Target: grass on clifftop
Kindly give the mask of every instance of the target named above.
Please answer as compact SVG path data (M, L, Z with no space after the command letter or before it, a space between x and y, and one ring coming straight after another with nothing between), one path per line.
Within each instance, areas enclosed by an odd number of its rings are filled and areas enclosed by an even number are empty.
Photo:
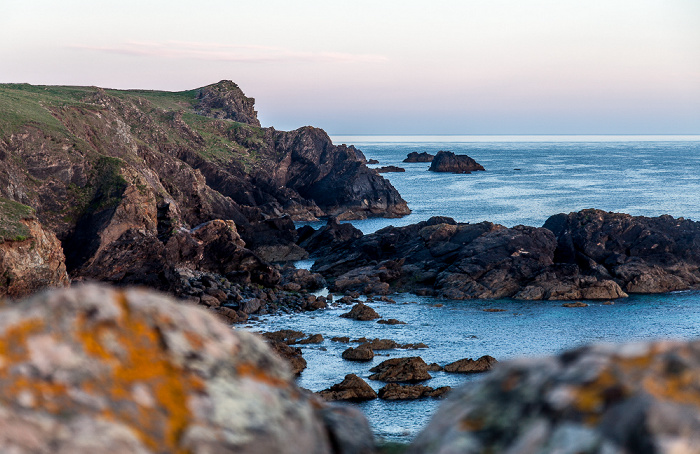
M30 237L30 232L27 226L21 222L24 219L33 219L35 216L34 210L30 207L8 199L0 198L0 243L7 241L23 241Z

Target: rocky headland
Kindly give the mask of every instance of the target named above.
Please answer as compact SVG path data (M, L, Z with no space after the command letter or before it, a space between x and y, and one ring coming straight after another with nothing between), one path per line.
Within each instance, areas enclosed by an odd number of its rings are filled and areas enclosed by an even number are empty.
M260 285L270 289L282 283L281 271L270 262L297 260L308 255L298 244L293 220L312 220L322 216L355 219L374 216L395 217L410 213L406 203L388 181L366 166L364 154L352 146L334 145L324 131L309 126L288 132L260 127L252 98L247 98L234 82L224 81L198 89L177 93L137 90L123 91L89 87L65 87L0 84L0 197L32 208L33 234L41 227L59 240L70 278L144 285L178 295L202 297L190 289L205 272L226 285ZM43 278L35 284L24 282L30 291L52 283ZM9 237L3 244L21 246L21 242ZM1 270L16 282L17 271Z
M450 218L439 217L404 227L388 227L366 236L361 233L338 235L330 250L322 248L312 269L327 278L335 291L357 291L372 294L386 294L396 291L406 291L455 299L483 298L487 299L508 297L525 300L615 299L634 293L659 293L696 288L700 285L700 223L670 216L651 218L590 209L568 214L551 216L542 227L517 226L510 228L486 222L471 224L458 223ZM331 241L329 231L337 227L330 223L322 234Z

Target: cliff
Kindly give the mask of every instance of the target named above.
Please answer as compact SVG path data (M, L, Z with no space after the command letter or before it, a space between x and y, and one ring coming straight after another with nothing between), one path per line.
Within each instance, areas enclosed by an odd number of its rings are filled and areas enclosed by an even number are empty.
M185 92L123 91L89 87L65 87L0 84L0 196L32 207L40 224L57 235L65 251L67 267L72 274L102 278L93 268L109 250L159 252L177 232L190 230L203 223L221 219L234 221L244 242L253 244L259 223L286 215L295 220L311 220L326 214L348 219L375 216L397 217L410 213L406 204L389 182L365 166L363 153L351 146L335 146L323 130L307 127L288 132L260 127L252 98L247 98L236 84L226 81ZM293 224L279 234L291 249L286 255L296 257L300 252L293 249ZM138 275L142 270L135 268L131 274Z

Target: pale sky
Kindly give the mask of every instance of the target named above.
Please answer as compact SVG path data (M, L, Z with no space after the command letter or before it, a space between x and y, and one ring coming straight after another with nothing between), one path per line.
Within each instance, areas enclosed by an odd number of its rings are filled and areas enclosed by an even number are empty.
M255 101L262 124L286 130L312 124L335 134L700 134L700 0L401 0L188 0L119 0L0 0L0 81L55 85L94 85L106 87L186 90L226 79L234 80Z

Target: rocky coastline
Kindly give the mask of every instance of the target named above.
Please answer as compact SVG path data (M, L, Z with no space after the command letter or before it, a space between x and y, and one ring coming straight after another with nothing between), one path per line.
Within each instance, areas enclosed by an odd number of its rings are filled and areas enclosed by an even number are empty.
M591 209L553 215L540 227L458 223L447 216L366 234L341 220L407 216L410 208L380 171L404 171L395 165L371 170L363 153L351 145L334 145L324 131L309 126L288 132L261 127L253 102L232 81L223 82L181 93L106 90L94 87L38 87L25 84L0 84L0 92L19 117L0 116L0 296L7 297L0 329L0 448L45 452L51 447L77 452L88 446L116 446L135 453L165 451L371 453L376 449L367 422L355 408L329 406L328 401L405 400L453 397L411 449L427 453L432 446L479 446L473 452L541 445L562 435L561 418L615 420L620 404L640 421L666 409L675 419L681 413L673 406L687 395L660 392L658 387L635 384L634 377L646 374L634 361L638 359L680 371L653 375L649 380L665 383L697 374L697 345L650 345L643 354L633 351L621 354L595 347L544 361L547 378L516 362L502 365L490 355L431 365L418 356L394 357L373 366L369 379L385 383L378 393L353 373L316 395L296 386L293 379L307 368L299 345L323 343L323 336L296 332L265 333L265 342L231 327L262 315L312 311L351 305L343 318L397 328L406 322L381 316L367 303L398 291L454 300L503 298L566 301L565 307L586 307L580 300L610 301L633 294L661 293L700 288L700 222L666 216L650 218ZM427 386L432 370L467 374L489 372L480 389L493 398L493 405L474 410L479 394ZM342 359L365 364L383 350L428 348L420 342L400 344L390 339L352 339L352 333L331 340L349 344ZM430 162L432 171L466 173L485 169L469 157L441 151L435 155L411 153L404 162ZM508 385L524 388L567 382L557 401L536 402L542 413L532 417L522 395L511 405ZM629 424L616 426L612 433L602 423L586 433L597 448L627 447ZM534 421L527 431L518 425L491 427L491 416L504 408ZM571 369L600 360L603 365L588 377L568 384ZM669 434L662 424L650 425L644 443L655 446ZM253 415L250 424L231 415L233 408L244 408ZM295 227L295 221L312 221L327 219L323 228ZM148 364L158 369L146 377L127 367ZM312 270L296 269L290 262L311 258ZM143 422L145 411L155 411L165 419ZM110 436L97 443L84 428ZM54 287L21 304L14 300ZM13 433L15 425L27 430L28 439ZM177 298L132 289L143 286ZM91 280L111 284L114 288L88 285ZM678 426L693 432L696 420ZM512 378L535 376L526 384ZM695 439L681 433L681 444ZM76 417L62 419L64 408ZM561 397L573 388L575 397ZM502 440L488 438L497 431Z

